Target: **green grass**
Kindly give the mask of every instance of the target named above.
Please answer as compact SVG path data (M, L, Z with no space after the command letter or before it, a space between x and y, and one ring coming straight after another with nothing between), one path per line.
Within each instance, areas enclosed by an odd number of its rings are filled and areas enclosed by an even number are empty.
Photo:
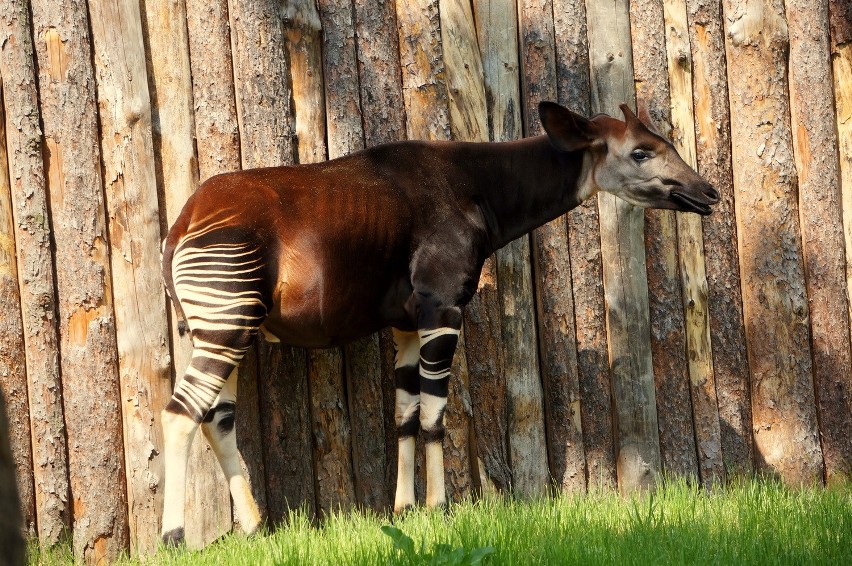
M773 481L739 481L735 486L706 491L671 481L650 496L626 499L611 493L595 493L580 497L563 497L527 502L499 499L490 499L451 505L446 513L417 509L397 519L359 511L333 516L320 526L312 525L304 514L293 513L287 526L250 538L234 533L200 551L164 549L144 562L165 565L208 565L407 564L463 564L459 560L493 546L494 552L484 557L482 564L615 564L620 565L643 564L852 564L852 483L826 489L790 489ZM32 563L49 565L70 563L70 551L66 548L43 554L33 551ZM413 540L408 553L394 547L394 541L381 528L390 524Z

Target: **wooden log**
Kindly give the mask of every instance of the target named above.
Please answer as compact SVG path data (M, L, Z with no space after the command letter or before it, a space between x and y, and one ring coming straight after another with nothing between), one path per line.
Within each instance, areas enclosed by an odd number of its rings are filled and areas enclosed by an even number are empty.
M852 93L848 87L852 82L852 4L836 0L829 0L829 13L830 45L835 105L839 155L839 183L841 194L841 210L846 211L852 210ZM848 381L838 391L819 394L820 404L832 403L830 407L822 409L823 412L829 411L836 415L843 415L843 402L849 407ZM844 212L843 217L846 262L847 296L852 288L852 253L852 215ZM831 469L846 469L848 474L849 459L845 448L842 448L845 462L835 466L830 466L826 455L828 484L841 479L840 474L833 474ZM852 303L849 311L852 313Z
M528 497L542 494L549 487L548 460L558 488L572 491L585 486L584 473L576 473L578 464L583 461L582 451L572 454L572 446L582 448L580 421L570 416L578 394L573 318L567 245L567 230L565 218L561 217L535 231L531 237L536 305L538 313L538 342L542 345L541 376L536 372L523 375L527 379L507 381L510 402L509 441L515 491ZM556 99L555 49L551 1L522 1L518 2L518 16L525 136L543 134L538 115L538 102ZM568 389L573 381L574 392ZM532 327L523 330L531 333Z
M792 0L785 3L788 29L791 39L789 59L790 102L794 153L799 182L798 189L807 293L810 313L813 374L821 444L827 481L836 481L852 473L852 435L847 433L848 407L852 406L852 355L849 338L850 320L845 274L846 262L839 175L838 136L835 119L829 42L828 0L807 2Z
M658 428L650 344L650 331L645 252L643 244L644 211L608 194L600 194L599 199L603 270L613 398L616 420L616 456L619 487L623 493L652 487L660 471ZM593 111L602 111L619 116L618 103L630 103L634 100L633 71L627 2L620 0L614 3L590 0L586 2L589 43Z
M607 360L607 338L604 316L604 297L601 260L600 227L597 199L590 199L583 205L569 212L567 216L568 236L574 308L581 421L587 485L603 488L615 488L617 484L613 430L610 376ZM590 99L589 58L585 2L581 0L554 0L554 22L558 102L583 115L590 116Z
M67 3L59 7L33 1L32 12L45 143L44 157L56 254L63 259L56 264L56 278L64 407L68 445L69 479L74 512L73 543L76 555L92 561L115 558L128 547L128 515L122 433L121 396L117 361L116 322L113 304L101 162L88 17L84 3Z
M4 0L0 5L0 73L4 84L5 130L11 192L11 212L13 217L26 365L36 509L39 543L44 546L55 545L70 524L71 503L69 494L66 436L61 398L58 334L49 222L39 114L32 30L27 3L16 0Z
M0 546L3 550L4 556L4 563L10 566L22 566L27 563L26 542L24 538L24 524L20 499L17 492L16 471L16 463L14 459L10 442L10 430L4 393L0 389Z
M752 372L751 390L757 467L796 484L822 481L824 467L818 438L808 326L809 317L796 193L797 189L790 127L786 55L790 43L781 0L764 0L738 3L723 1L731 112L738 117L732 123L733 157L742 288L749 362Z
M691 408L701 482L707 487L725 479L725 471L722 456L720 421L713 367L708 302L708 290L701 218L692 214L677 214L677 221L680 268L685 318L686 341L691 391ZM672 136L674 144L685 161L694 168L698 167L696 155L695 120L692 91L692 60L688 35L686 6L684 0L665 0L664 7L669 84L672 110Z
M748 364L739 269L731 152L730 111L728 103L728 88L724 50L724 35L720 0L686 0L688 16L687 25L692 53L692 75L698 172L719 190L721 199L711 216L703 219L705 259L709 295L708 299L713 369L718 403L723 463L731 473L749 473L753 464L753 437L751 426L750 370Z
M507 442L508 428L507 383L508 375L518 373L525 362L535 371L535 336L530 333L509 334L505 324L504 301L508 299L513 307L518 289L504 272L508 269L520 270L526 267L524 284L527 316L532 313L532 305L528 238L524 237L497 251L495 268L489 267L483 271L497 280L480 290L482 304L489 304L493 299L489 296L496 289L497 312L491 309L468 309L466 324L467 338L472 347L468 349L468 362L471 375L469 391L474 409L473 416L476 440L478 483L482 492L508 491L512 484ZM520 94L519 90L516 7L514 0L489 1L475 0L473 6L485 97L488 140L504 141L521 138ZM486 355L497 347L497 356Z
M346 396L341 349L309 350L307 357L313 439L313 453L317 511L321 517L349 508L355 503L351 440L348 408L344 402ZM299 163L312 163L325 160L327 153L325 139L326 120L324 98L321 23L318 8L313 0L291 0L285 4L285 24L292 79Z
M141 4L144 11L146 49L149 54L148 75L152 108L152 127L157 177L160 192L161 216L169 227L175 221L186 201L198 185L198 161L196 156L193 99L186 4L182 1L147 0ZM187 496L185 516L192 519L185 522L185 540L189 548L202 548L230 530L232 524L230 495L225 477L211 448L202 434L196 434L191 445L187 469ZM192 342L188 335L181 336L177 329L177 320L173 306L169 300L171 346L175 384L181 380L192 356ZM211 66L209 57L204 64Z
M674 211L646 210L645 215L645 241L651 333L651 347L658 416L660 450L663 468L668 474L693 480L699 478L694 428L692 419L688 362L685 356L686 348L685 324L679 266L677 223ZM630 3L630 20L633 49L634 72L637 100L647 108L654 127L664 138L671 139L671 119L665 37L665 29L662 0L635 0Z
M27 379L23 325L21 315L20 292L16 261L14 222L12 214L11 191L8 161L6 155L6 122L3 101L3 84L0 76L0 212L0 268L0 312L6 313L0 321L0 389L5 397L9 425L11 454L15 465L15 472L24 532L30 536L36 536L36 503L34 490L32 444L30 432L30 419L27 394Z
M389 0L354 0L356 51L365 144L368 147L383 143L405 139L406 123L401 81L399 43L395 3ZM386 456L384 489L388 508L393 500L396 485L397 453L396 426L394 420L395 396L393 372L393 343L390 331L386 329L370 339L373 343L363 350L372 353L378 349L380 360L383 407L381 413L385 442L384 452ZM374 392L376 388L375 384L360 393L365 400L371 399L366 394ZM373 405L374 414L378 416L377 405ZM369 429L379 429L375 425Z
M229 5L237 107L240 127L241 155L243 168L293 164L295 158L294 123L291 105L292 89L283 23L280 11L276 3L233 0ZM313 513L314 501L306 359L303 351L268 343L260 339L258 345L258 385L262 438L274 438L278 440L249 450L257 457L262 451L263 459L249 463L244 452L256 498L268 499L268 514L271 521L276 522L286 517L287 510L304 504ZM250 367L240 374L244 381L250 380ZM252 392L252 385L240 384L241 391ZM266 497L258 484L266 477ZM248 407L255 406L256 400L246 399ZM241 437L248 442L260 442L246 436ZM291 411L285 415L277 414L283 410Z
M138 2L105 3L89 2L100 120L101 145L109 231L122 403L131 546L142 552L153 550L159 542L159 524L162 507L162 492L158 488L163 475L163 445L159 414L171 396L167 322L161 273L159 221L156 178L152 140L151 109L146 72L141 18ZM114 41L116 34L122 37L122 42Z

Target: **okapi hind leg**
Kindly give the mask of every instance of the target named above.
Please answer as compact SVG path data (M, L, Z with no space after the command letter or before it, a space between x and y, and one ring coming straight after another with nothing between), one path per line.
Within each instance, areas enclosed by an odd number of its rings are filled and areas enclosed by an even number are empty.
M237 395L237 371L235 368L201 425L202 431L213 449L227 480L234 506L235 518L245 533L252 534L258 529L261 519L258 508L240 464L235 431L235 411Z
M396 396L395 419L397 427L398 451L398 469L394 508L394 513L400 513L415 504L414 482L416 437L420 430L419 357L419 340L416 332L405 332L392 328L395 351L395 376Z

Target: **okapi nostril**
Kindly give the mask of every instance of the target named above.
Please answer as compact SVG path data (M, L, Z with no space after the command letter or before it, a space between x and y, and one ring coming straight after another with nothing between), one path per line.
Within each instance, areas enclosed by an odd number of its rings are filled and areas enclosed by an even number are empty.
M714 203L718 202L720 199L720 195L718 191L712 186L708 186L704 191L705 196Z

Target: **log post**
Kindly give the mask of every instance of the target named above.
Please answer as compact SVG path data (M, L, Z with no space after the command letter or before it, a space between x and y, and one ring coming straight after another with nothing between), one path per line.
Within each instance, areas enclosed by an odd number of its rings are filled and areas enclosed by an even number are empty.
M159 525L162 508L162 491L157 488L163 476L163 443L159 415L171 395L165 295L161 277L160 244L161 227L159 221L156 178L152 140L151 107L146 72L141 17L138 3L128 1L113 3L94 1L89 3L97 82L103 167L108 219L122 402L131 545L143 551L153 550L159 539ZM122 37L122 42L115 42L116 33Z
M422 140L451 140L449 102L445 72L439 0L420 0L413 2L396 0L399 31L400 65L402 72L402 89L406 112L406 134L409 139ZM454 359L445 419L446 433L444 448L446 483L449 498L455 500L464 497L471 489L471 470L469 454L470 419L464 403L467 393L468 373L463 332L459 339L459 347ZM425 450L417 450L421 457Z
M39 542L43 547L56 544L70 524L71 503L69 495L66 435L62 406L57 319L47 198L44 169L32 31L27 3L19 0L3 0L0 4L0 74L4 82L5 131L11 193L11 212L13 218L25 352L36 511Z
M36 536L36 506L33 477L32 441L30 431L30 420L27 391L27 377L23 325L21 315L20 293L16 261L15 239L8 160L6 156L6 124L3 97L2 77L0 77L0 212L0 292L0 312L6 313L0 320L0 388L5 396L10 435L10 446L15 468L24 532L31 536Z
M76 555L92 561L115 558L128 547L128 514L123 451L121 405L114 310L99 145L99 137L88 18L85 3L66 3L59 7L33 1L32 10L45 142L44 156L56 255L62 259L56 266L64 411L66 420L71 497L74 503L73 543Z
M691 407L689 373L686 352L685 326L679 265L677 222L674 211L658 210L646 210L645 215L645 241L651 333L651 347L658 416L660 450L663 468L668 474L693 480L698 478L698 467ZM656 130L666 139L671 139L671 116L666 54L663 0L632 0L630 4L630 18L636 91L637 101L646 107Z
M320 517L350 508L355 502L350 429L348 410L342 401L345 397L344 366L341 349L308 350L307 354L313 440L313 455L316 490L317 510ZM324 96L321 26L320 15L314 0L290 0L285 5L285 26L291 70L299 163L313 163L325 160L327 153L325 139L326 118Z
M692 76L698 172L719 191L721 198L712 215L703 220L705 259L708 288L708 308L713 371L717 394L723 464L731 473L749 473L753 466L753 436L751 426L750 370L748 365L739 268L731 151L730 113L724 47L724 33L720 0L686 0L689 40L692 50Z
M708 487L725 479L722 451L719 412L713 368L708 300L708 285L705 268L705 259L701 218L693 214L677 214L678 243L683 305L685 311L686 349L691 389L691 408L698 459L698 469L702 483ZM694 168L698 167L696 156L695 121L692 90L693 80L691 55L688 35L686 6L684 0L665 0L664 7L672 124L672 137L675 146L685 161Z
M613 402L615 408L616 454L618 481L622 492L651 488L660 472L660 454L650 341L650 330L645 252L643 243L644 211L608 194L600 194L599 199L603 270ZM605 2L598 0L586 0L592 91L592 110L619 116L618 104L634 100L633 69L627 1Z
M395 5L392 0L354 0L356 52L365 145L369 147L379 144L405 139L406 123L404 104L399 103L403 100L400 66L399 38ZM374 353L378 352L381 374L379 382L382 390L383 403L382 417L385 443L385 499L389 508L394 496L396 483L397 453L396 424L394 420L395 394L393 372L393 344L391 331L387 329L368 339L372 343L361 343L362 350L371 356L370 365L375 363ZM360 393L372 393L375 385ZM373 406L372 412L378 415L377 406ZM351 369L361 364L349 364ZM375 425L366 430L379 428Z
M294 127L291 103L292 90L282 16L277 3L233 0L229 4L236 94L243 168L293 164L295 157ZM258 338L258 384L262 437L275 441L261 443L262 458L249 465L255 484L264 482L264 474L260 467L265 465L266 495L262 498L268 501L269 520L274 523L286 517L287 511L305 505L311 515L315 507L306 356L303 350L272 344ZM251 366L247 365L241 373L246 382L251 379ZM260 443L260 439L242 438L250 442ZM255 496L262 495L259 484ZM247 384L242 390L251 390Z
M559 489L576 490L578 480L581 489L585 487L584 473L577 473L577 467L583 460L580 420L572 418L572 404L577 400L576 355L573 328L573 302L571 298L566 221L564 216L535 230L531 236L536 306L538 317L538 342L547 346L541 349L541 377L536 371L523 375L524 380L511 380L507 383L510 402L509 441L515 491L526 496L534 496L545 492L549 484L548 459L552 467L551 472ZM518 16L525 136L543 134L537 110L539 101L556 99L555 47L551 2L519 0ZM572 448L580 447L580 454L572 454ZM534 332L531 327L521 330L530 333ZM574 391L568 389L573 381Z
M796 484L822 481L824 467L818 438L808 326L809 314L806 292L798 209L796 200L797 186L790 128L786 54L790 45L782 0L757 0L741 3L723 0L731 111L738 118L732 121L732 145L740 265L749 359L752 375L751 384L756 463L759 469L780 475L785 481Z
M165 222L163 235L176 219L186 201L198 186L198 163L195 146L195 130L186 5L183 1L147 0L141 4L144 11L145 37L148 55L148 75L152 108L152 124L156 171L160 193L161 217ZM196 434L190 450L187 471L187 491L185 533L187 545L192 548L202 548L230 530L232 523L230 497L225 477L211 448L202 434ZM180 336L172 302L169 301L172 356L175 385L181 380L192 356L192 342L188 335Z
M814 383L821 443L827 480L836 481L852 473L852 437L847 430L849 409L852 405L852 355L849 338L850 322L845 274L846 262L839 175L838 138L835 120L829 40L828 0L786 0L787 23L791 40L789 60L790 104L795 162L799 180L799 199L804 263L810 314Z
M472 485L479 481L476 442L469 439L476 438L476 421L472 406L477 406L477 412L485 410L474 401L472 383L488 382L492 376L502 372L500 343L499 308L495 259L493 255L485 261L480 278L477 293L464 310L464 360L461 349L457 355L459 362L466 362L466 370L461 371L449 394L459 398L461 410L451 415L461 421L454 427L462 433L448 438L452 443L449 450L463 464L454 466L456 474L448 484L454 487L451 498L457 500L470 494ZM451 133L453 139L464 141L488 141L487 115L482 64L475 31L473 14L470 4L442 1L440 3L440 29L445 67ZM462 435L466 428L472 435L466 438Z
M507 377L521 371L525 359L532 357L531 371L535 371L535 339L533 333L519 332L511 334L507 325L506 300L513 308L521 286L528 308L522 311L528 316L532 313L532 304L528 238L524 237L496 251L496 283L492 287L498 291L498 311L474 311L468 314L469 337L472 345L495 339L500 357L487 360L470 351L468 355L471 374L470 393L474 408L473 417L476 434L478 482L482 492L507 491L512 484L507 441L508 430ZM495 142L521 138L520 95L518 85L517 17L514 0L473 1L474 17L481 60L487 113L488 138ZM517 271L525 268L526 279L513 280L507 271L513 268ZM517 316L513 309L510 314Z
M608 349L604 310L599 213L597 199L590 200L568 213L568 235L574 308L581 419L587 483L589 487L613 488L617 486L610 375L607 359ZM590 115L591 88L589 74L589 58L585 0L554 0L554 21L558 102L585 116Z

